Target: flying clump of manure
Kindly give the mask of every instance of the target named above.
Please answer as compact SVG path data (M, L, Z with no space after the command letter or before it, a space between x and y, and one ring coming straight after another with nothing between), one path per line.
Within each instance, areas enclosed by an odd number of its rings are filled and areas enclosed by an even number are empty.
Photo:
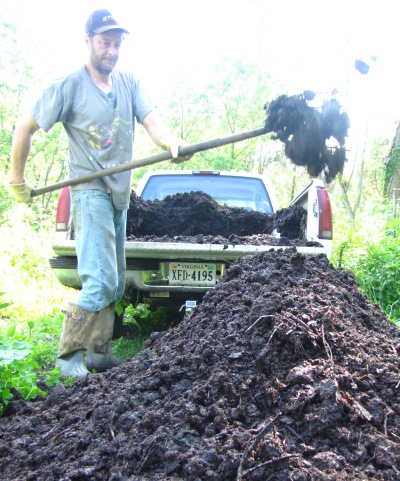
M313 92L307 91L303 94L292 96L282 95L264 107L267 112L265 127L266 131L275 133L275 138L285 143L285 154L295 165L306 166L310 176L315 177L322 175L327 183L331 182L338 174L342 173L346 159L345 140L350 125L348 116L342 109L338 101L334 99L324 101L320 110L309 106L306 100L312 100L314 96ZM336 140L337 146L333 147L327 146L327 140L332 138Z

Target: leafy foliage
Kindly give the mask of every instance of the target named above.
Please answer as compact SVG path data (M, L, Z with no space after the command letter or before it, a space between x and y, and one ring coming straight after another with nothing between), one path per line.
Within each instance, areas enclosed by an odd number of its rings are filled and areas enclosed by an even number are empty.
M49 388L59 382L59 369L50 369L44 370L44 364L43 362L45 350L41 349L37 350L38 342L36 344L32 335L33 323L28 323L29 327L29 337L23 334L18 334L14 322L4 335L0 334L0 416L17 391L21 397L27 400L33 399L40 395L45 397L47 393L38 386L38 372L40 372L40 378ZM1 303L0 309L11 305L11 303ZM54 366L55 353L52 353L51 362Z
M148 304L137 304L135 307L128 298L125 297L116 303L116 312L120 315L124 312L124 324L130 327L130 332L134 333L133 339L120 338L112 342L112 349L117 358L122 359L129 359L134 357L142 348L152 332L162 332L176 326L180 321L181 317L175 312L167 308L158 308L154 310L150 310Z
M364 253L360 255L357 263L354 268L354 272L364 293L374 302L378 304L393 320L400 318L400 307L399 303L400 297L400 239L387 237L382 239L379 243L369 245Z
M399 141L400 137L400 123L397 128L397 131L392 143L390 152L387 157L386 161L386 165L384 177L384 187L385 193L389 194L389 199L391 194L390 190L394 188L399 188L400 164L400 145Z
M160 307L154 310L150 310L148 304L139 304L135 306L129 302L131 300L123 299L117 303L116 312L120 315L124 310L124 323L135 327L136 333L144 338L148 338L153 331L162 332L176 326L179 322L179 317L170 309Z
M258 65L248 62L223 58L214 68L209 82L200 86L194 77L191 84L182 85L178 82L170 102L166 105L164 110L168 113L167 124L187 143L192 144L262 127L265 123L266 117L264 106L272 97L272 83L267 71ZM199 153L183 165L176 165L172 163L153 165L151 169L196 169L221 170L248 171L254 168L256 151L260 139L256 138ZM136 141L144 140L147 150L152 152L156 149L142 137L138 136ZM133 171L133 179L134 185L144 171ZM141 148L136 144L135 151Z
M146 338L142 336L138 335L134 339L130 339L122 337L112 342L112 352L118 359L123 360L130 359L137 355L143 348L146 340Z
M32 344L26 341L12 340L8 341L4 340L3 341L0 346L0 364L9 364L16 360L18 361L23 359L29 355L32 349Z
M374 240L354 231L350 231L349 236L336 247L332 260L336 261L336 265L347 268L353 271L359 283L362 290L372 301L380 306L382 310L386 312L392 321L400 318L400 225L400 220L393 219L385 224L382 234Z
M19 50L15 25L2 19L0 11L0 36L3 46L3 54L0 60L0 69L3 75L0 81L0 95L3 100L0 105L0 211L4 212L12 208L13 203L6 188L8 181L11 148L14 129L20 114L28 110L27 100L29 91L33 91L35 86L41 82L35 77L26 57L26 53ZM31 153L26 169L26 179L34 188L63 180L66 176L66 170L68 154L66 138L62 125L58 124L47 134L40 130L33 138ZM57 196L50 192L35 200L31 207L32 213L39 221L43 216L54 217Z

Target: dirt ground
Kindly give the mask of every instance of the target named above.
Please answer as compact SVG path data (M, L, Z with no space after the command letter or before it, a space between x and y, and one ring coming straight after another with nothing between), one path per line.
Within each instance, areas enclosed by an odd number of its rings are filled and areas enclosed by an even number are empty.
M362 295L352 273L332 267L325 256L302 256L292 248L240 259L231 265L222 281L206 295L203 302L176 328L164 333L154 333L139 356L106 373L92 375L68 388L58 386L50 391L47 399L34 402L14 401L0 424L0 479L28 481L111 480L149 481L400 480L400 471L399 332L380 310Z

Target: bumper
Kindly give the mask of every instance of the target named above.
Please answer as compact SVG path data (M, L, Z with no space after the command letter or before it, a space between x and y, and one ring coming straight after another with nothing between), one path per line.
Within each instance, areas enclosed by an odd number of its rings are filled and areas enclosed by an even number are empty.
M126 290L133 288L150 297L166 297L180 294L201 296L211 288L209 286L169 285L168 280L169 276L168 267L170 261L207 262L215 263L218 273L217 282L221 279L230 263L240 257L258 254L266 251L284 249L282 246L263 246L206 244L139 242L127 242L125 251L127 264L126 273ZM58 255L49 260L51 268L61 284L77 289L81 289L81 282L77 272L77 261L75 253L75 241L64 241L53 245L53 250ZM296 247L298 252L311 255L326 254L329 258L331 244L327 244L322 247Z

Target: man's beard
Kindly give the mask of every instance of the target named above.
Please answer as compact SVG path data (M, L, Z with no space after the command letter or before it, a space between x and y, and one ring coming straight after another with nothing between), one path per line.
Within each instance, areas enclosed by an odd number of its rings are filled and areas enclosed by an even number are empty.
M103 64L103 59L99 59L92 56L91 58L91 62L93 66L99 73L103 75L107 75L111 73L113 70L117 62L118 58L119 57L115 57L111 59L108 59L107 66ZM108 65L112 65L113 66L108 66Z

